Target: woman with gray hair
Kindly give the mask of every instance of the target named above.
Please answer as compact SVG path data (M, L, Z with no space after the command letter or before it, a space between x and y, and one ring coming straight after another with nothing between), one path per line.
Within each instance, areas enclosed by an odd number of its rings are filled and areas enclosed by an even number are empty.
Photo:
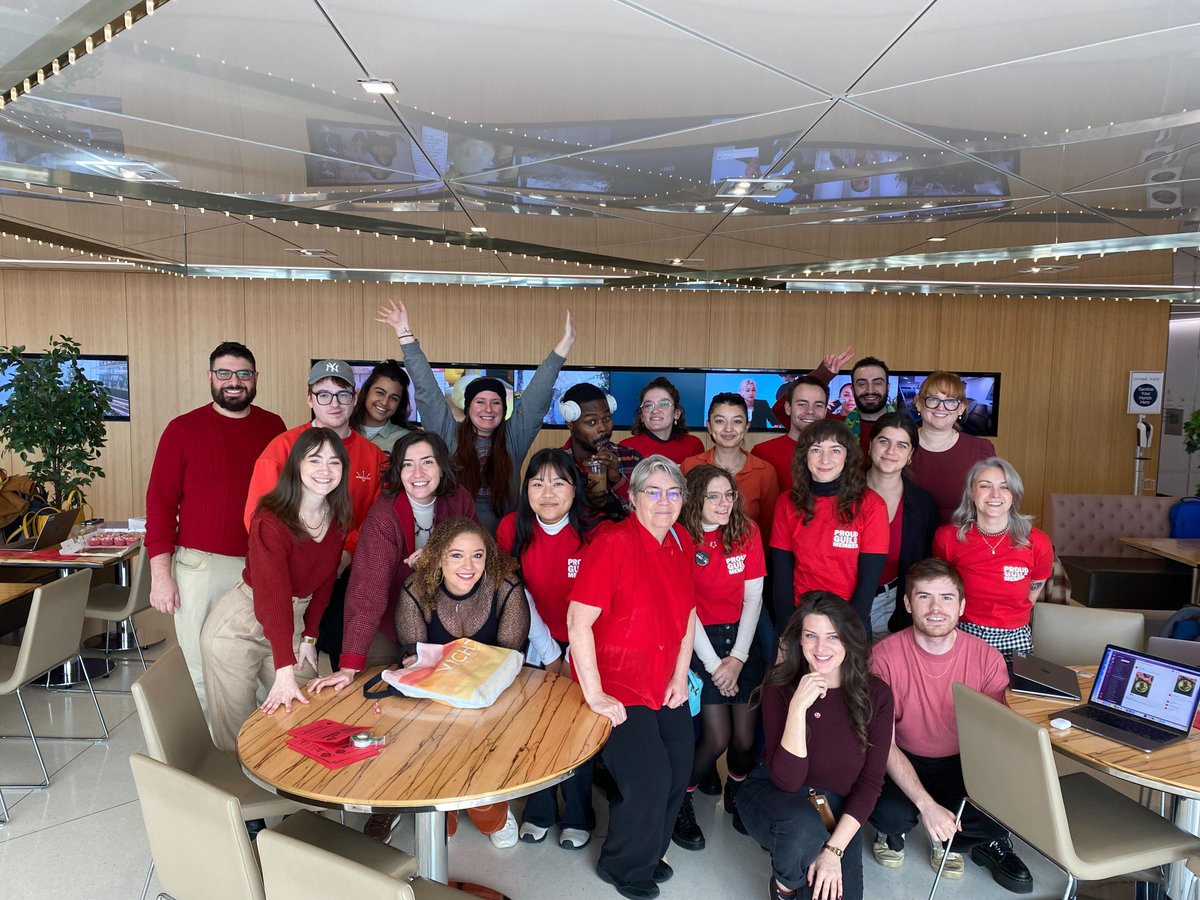
M691 659L696 618L692 576L693 542L686 529L677 524L687 491L680 468L662 455L641 459L629 477L633 516L600 529L584 557L570 595L567 619L573 673L591 709L609 718L614 728L601 755L621 794L611 803L608 833L597 866L597 874L627 898L653 898L659 894L658 885L671 877L672 870L663 860L692 770L694 739L689 711L687 674Z
M1024 493L1023 482L1011 463L994 455L974 464L968 473L962 499L949 524L937 529L933 544L933 554L955 566L964 581L965 609L958 627L988 642L1010 662L1014 653L1026 655L1033 651L1030 621L1032 607L1053 568L1053 548L1047 534L1032 526L1032 518L1018 510Z

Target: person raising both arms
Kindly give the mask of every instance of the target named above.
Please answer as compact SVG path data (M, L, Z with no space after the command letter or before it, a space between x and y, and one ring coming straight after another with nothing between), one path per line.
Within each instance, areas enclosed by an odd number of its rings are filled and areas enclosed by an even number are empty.
M515 508L520 482L520 465L540 429L550 406L554 384L577 336L571 314L567 311L562 338L538 368L506 421L507 386L497 378L481 377L468 384L465 393L465 417L461 423L456 422L422 348L411 328L409 315L404 303L392 300L378 310L375 320L393 329L402 347L405 366L414 384L416 404L425 430L438 434L449 447L456 477L476 502L478 520L493 534L501 518Z

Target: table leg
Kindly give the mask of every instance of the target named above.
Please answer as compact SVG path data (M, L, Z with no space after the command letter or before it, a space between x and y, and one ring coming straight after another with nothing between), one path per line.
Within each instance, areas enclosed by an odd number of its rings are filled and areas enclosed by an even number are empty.
M416 812L415 835L415 848L419 866L418 874L427 879L445 884L448 880L448 854L445 811Z
M1170 865L1167 880L1167 895L1178 900L1183 900L1190 897L1196 878L1188 869L1185 862L1177 862ZM1176 802L1173 820L1177 826L1191 834L1200 834L1200 801L1180 797Z
M1192 566L1192 572L1191 595L1191 606L1200 605L1200 566Z

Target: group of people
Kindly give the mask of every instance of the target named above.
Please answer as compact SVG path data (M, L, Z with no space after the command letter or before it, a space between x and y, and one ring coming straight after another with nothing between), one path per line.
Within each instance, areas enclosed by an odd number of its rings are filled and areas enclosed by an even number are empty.
M584 848L594 828L593 781L609 783L609 827L595 871L624 897L654 897L673 871L663 858L669 844L704 849L692 792L722 792L715 764L725 757L724 808L772 856L771 897L862 897L861 825L875 826L874 857L882 866L899 866L918 815L933 841L933 866L950 839L946 876L962 877L964 851L1013 891L1028 892L1033 882L1002 831L968 817L957 836L952 812L963 794L950 685L961 680L1003 701L1006 656L1031 650L1030 611L1053 562L1049 540L1020 512L1021 478L988 442L956 427L967 406L962 379L943 371L927 377L917 398L920 426L889 405L887 365L870 356L852 366L853 410L844 419L829 414L828 382L850 360L849 348L787 385L772 413L789 431L749 449L744 444L753 413L743 393L718 393L706 410L710 450L687 428L679 393L667 378L655 378L642 390L630 438L613 443L614 398L592 383L573 384L557 401L569 435L563 447L540 450L521 468L552 400L554 382L575 341L572 318L516 403L504 382L483 376L465 385L461 419L453 414L401 302L388 302L375 319L396 334L403 359L377 365L360 390L344 360L322 360L310 370L306 395L312 419L292 429L253 403L259 375L252 351L239 343L221 343L208 360L212 402L171 421L160 439L146 496L152 605L176 616L176 630L215 742L228 750L253 710L289 709L318 691L346 689L366 667L410 665L418 644L466 637L523 652L527 663L576 680L588 705L614 726L597 762L528 799L521 823L505 802L466 811L497 848L544 840L555 826L562 848ZM386 840L394 817L371 816L366 832ZM689 679L699 682L699 715L689 716ZM409 420L410 388L421 424Z

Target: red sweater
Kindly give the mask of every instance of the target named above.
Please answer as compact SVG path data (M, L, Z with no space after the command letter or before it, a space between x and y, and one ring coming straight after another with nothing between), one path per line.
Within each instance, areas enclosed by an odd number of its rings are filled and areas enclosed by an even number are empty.
M331 525L320 542L306 538L300 539L273 513L258 511L250 522L247 564L243 572L243 581L252 588L255 614L271 647L275 669L296 664L292 597L312 596L305 614L303 634L317 637L320 619L328 605L341 556L344 534Z
M380 492L380 477L387 464L388 457L366 438L353 431L342 441L350 461L350 470L344 474L352 505L353 524L345 539L345 549L351 553L355 551L360 527L371 505ZM310 422L282 433L268 444L255 464L245 502L244 519L248 527L260 499L276 487L281 471L295 443L302 432L311 427Z
M681 464L685 458L705 452L703 442L695 435L688 433L663 441L646 430L639 435L632 435L619 442L621 445L631 448L644 457L656 454L663 455L677 464Z
M374 501L361 524L359 545L345 598L341 666L359 671L365 668L367 654L374 636L381 631L392 641L396 641L395 620L396 602L405 581L413 570L404 562L415 550L416 527L411 504L405 493L381 495ZM460 485L451 496L436 498L434 510L434 526L447 519L460 516L478 521L475 499Z
M280 416L252 405L246 417L234 418L218 413L210 403L171 420L160 438L148 484L146 499L147 522L146 547L149 558L174 552L177 546L226 556L245 557L247 552L247 532L237 513L243 507L255 462L266 446L286 428Z

